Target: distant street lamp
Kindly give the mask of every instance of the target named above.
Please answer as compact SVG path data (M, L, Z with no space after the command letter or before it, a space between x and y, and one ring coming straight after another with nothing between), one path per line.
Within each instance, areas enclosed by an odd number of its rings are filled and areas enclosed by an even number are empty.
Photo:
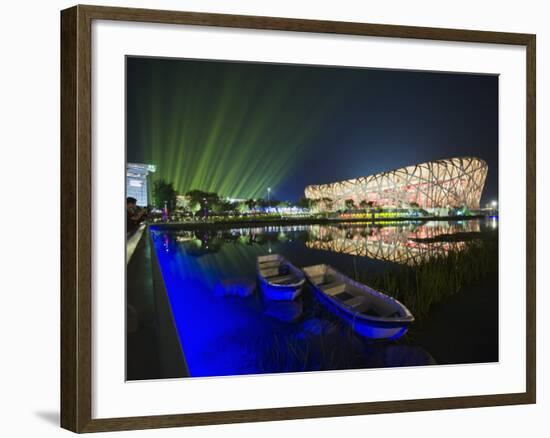
M268 205L269 207L270 200L270 196L271 188L269 187L267 189L268 201Z
M491 204L493 209L496 209L498 204L499 203L495 200L493 200Z

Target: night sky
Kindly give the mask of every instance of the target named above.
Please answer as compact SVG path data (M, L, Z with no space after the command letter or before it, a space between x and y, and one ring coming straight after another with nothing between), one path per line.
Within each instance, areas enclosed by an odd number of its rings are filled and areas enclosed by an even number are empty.
M371 174L431 160L471 155L484 159L490 166L481 205L498 198L498 77L486 75L431 73L350 68L204 61L127 57L127 161L157 164L155 177L170 180L181 194L193 189L217 192L221 195L237 198L266 197L267 186L272 188L272 199L295 200L303 197L305 185L332 182Z

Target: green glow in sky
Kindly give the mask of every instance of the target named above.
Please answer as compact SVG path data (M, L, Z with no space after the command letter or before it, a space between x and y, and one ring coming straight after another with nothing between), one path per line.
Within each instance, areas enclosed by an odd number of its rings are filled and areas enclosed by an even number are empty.
M325 106L316 100L319 90L309 89L307 79L299 69L289 70L266 65L155 59L129 58L127 68L127 148L128 161L152 163L158 166L154 178L163 178L174 183L175 187L181 194L193 189L217 192L221 195L239 198L266 197L267 186L272 188L272 197L277 198L277 185L297 171L295 164L302 159L303 144L312 140L318 124L322 123ZM292 99L298 89L300 100Z

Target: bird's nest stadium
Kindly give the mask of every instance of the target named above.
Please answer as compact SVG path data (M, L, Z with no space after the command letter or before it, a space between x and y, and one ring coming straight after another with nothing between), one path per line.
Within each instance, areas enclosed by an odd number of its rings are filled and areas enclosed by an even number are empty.
M409 166L368 176L319 185L310 185L305 188L305 196L310 199L319 200L320 209L331 210L346 209L346 201L353 200L354 206L362 206L392 208L409 208L413 206L427 210L455 208L465 207L471 210L478 209L488 170L487 162L475 157L461 157L433 161Z

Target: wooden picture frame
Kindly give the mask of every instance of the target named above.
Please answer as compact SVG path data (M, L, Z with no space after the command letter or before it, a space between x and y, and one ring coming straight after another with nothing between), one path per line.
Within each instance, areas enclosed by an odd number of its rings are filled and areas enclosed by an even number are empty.
M535 222L536 211L535 100L536 81L535 77L536 35L526 34L432 28L265 17L88 6L78 6L61 11L61 426L75 432L89 432L264 421L416 411L536 403L536 300L535 267L536 263ZM526 289L526 391L521 393L327 405L186 414L92 419L92 255L92 206L91 108L92 104L91 83L92 43L91 26L93 20L108 20L289 31L465 42L517 45L526 47L526 69L527 87L525 91L526 107L527 182Z

